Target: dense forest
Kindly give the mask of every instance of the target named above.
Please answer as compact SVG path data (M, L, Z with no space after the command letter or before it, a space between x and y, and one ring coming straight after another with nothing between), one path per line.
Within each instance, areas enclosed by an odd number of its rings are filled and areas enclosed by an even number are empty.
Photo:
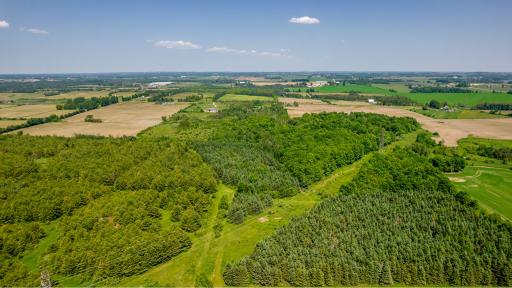
M238 262L229 264L224 271L224 281L232 286L261 285L265 286L288 285L294 286L379 285L473 285L512 286L512 227L482 213L476 208L476 204L463 193L457 193L439 169L433 167L429 159L416 153L410 149L399 148L389 154L377 154L361 168L360 172L351 183L341 188L340 194L323 202L305 215L296 219L281 229L273 236L259 243L252 255Z
M329 113L313 114L296 119L290 119L281 103L265 104L255 102L242 104L234 104L212 117L191 117L184 113L180 113L172 117L172 124L178 126L177 137L188 140L207 162L212 166L223 181L237 188L237 193L228 213L229 221L240 224L248 214L257 214L272 203L272 198L290 196L343 166L358 160L364 155L395 140L397 136L416 130L420 126L411 118L396 118L373 114L354 113L350 114Z
M93 283L100 280L103 285L116 283L119 278L139 273L169 259L190 247L191 242L186 232L193 232L201 227L203 215L207 212L212 195L216 190L216 180L213 172L202 160L198 154L184 145L165 139L148 140L129 138L118 139L87 137L70 138L14 136L0 136L0 205L1 232L0 245L0 286L38 286L38 276L24 264L23 252L33 247L46 235L44 227L50 223L58 223L59 237L40 257L39 270L67 277L75 276Z

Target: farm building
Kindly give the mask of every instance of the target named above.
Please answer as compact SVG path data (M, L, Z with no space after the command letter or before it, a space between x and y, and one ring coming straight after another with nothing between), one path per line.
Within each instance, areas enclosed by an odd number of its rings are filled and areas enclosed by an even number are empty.
M218 109L214 107L210 108L208 108L203 111L207 112L212 113L217 113L218 111Z

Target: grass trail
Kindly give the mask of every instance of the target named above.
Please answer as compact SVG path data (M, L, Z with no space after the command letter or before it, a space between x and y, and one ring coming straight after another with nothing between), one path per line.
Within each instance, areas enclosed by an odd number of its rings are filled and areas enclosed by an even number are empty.
M247 217L244 223L236 225L224 222L224 228L219 238L214 237L213 226L217 218L217 212L218 201L223 194L232 199L235 190L220 184L210 215L207 227L202 230L203 234L193 239L193 244L192 248L171 260L152 269L141 275L134 276L121 283L120 286L138 286L149 285L190 287L195 285L195 279L203 273L212 281L214 286L224 286L222 275L223 267L229 262L238 260L252 253L257 243L269 236L277 229L287 224L294 218L307 212L323 199L335 195L343 184L350 182L364 163L370 159L374 153L370 153L355 163L341 168L313 185L307 190L289 198L274 200L274 205L258 215ZM391 144L380 151L385 153L394 147L402 145L407 145L414 142L419 131L405 135L402 139Z

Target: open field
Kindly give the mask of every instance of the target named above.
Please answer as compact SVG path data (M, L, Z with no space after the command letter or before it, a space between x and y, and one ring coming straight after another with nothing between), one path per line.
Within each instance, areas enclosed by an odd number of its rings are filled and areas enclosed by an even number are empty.
M23 123L27 121L25 120L1 120L0 118L0 128L5 128L9 126L18 125Z
M493 164L482 162L475 162L467 166L462 173L450 174L449 177L453 184L460 190L468 192L473 198L477 200L480 206L488 213L496 213L512 222L512 171L510 165L506 165L493 163Z
M49 116L53 114L58 115L68 114L72 110L57 110L55 105L49 104L37 104L35 105L23 105L0 109L0 118L41 118Z
M458 110L458 109L452 112L445 111L436 109L432 109L424 110L420 108L414 108L410 110L432 118L439 119L487 119L504 118L509 117L501 114L492 114L484 111L476 110L466 110L468 109Z
M86 98L99 97L104 97L108 96L109 90L104 90L100 91L76 91L50 96L44 96L51 99L72 99L80 97ZM121 94L125 93L124 96L134 94L130 91L127 95L125 92L121 92L116 96L121 96Z
M29 103L38 102L44 102L48 100L49 100L47 96L44 96L42 92L30 93L17 93L3 92L1 93L0 94L0 103L15 103L20 104L26 102L31 102Z
M70 137L78 134L87 135L112 136L117 137L124 136L134 136L139 132L147 128L155 125L161 122L161 117L172 115L190 104L183 103L168 105L161 105L143 102L125 102L104 107L76 115L56 123L48 123L27 128L22 130L24 133L32 135L52 135ZM101 119L103 123L96 123L84 122L86 115L92 115L96 119Z
M462 104L468 106L473 106L482 103L512 103L512 95L504 93L481 92L477 93L398 93L398 95L406 96L420 104L424 104L432 100L436 100L440 102L446 102L451 105Z
M314 91L320 93L344 93L355 92L363 94L393 95L394 94L386 89L382 89L382 88L365 85L352 84L340 85L333 86L329 86L313 87ZM305 87L297 87L295 88L291 88L291 91L299 92L303 92L311 88Z
M399 93L407 93L411 90L403 83L390 83L388 84L372 84L373 87L375 87L387 90L392 89L398 92Z
M236 78L236 80L243 81L249 81L255 86L261 86L282 85L289 85L293 86L298 84L297 82L285 81L276 81L271 79L267 79L263 77L247 77L244 76Z
M260 96L244 95L230 94L226 94L219 99L219 101L274 101L274 99L272 97Z
M445 119L441 120L432 118L410 111L394 107L366 104L368 103L358 102L336 101L336 105L323 104L301 104L297 107L287 107L288 112L291 117L299 117L306 113L335 112L342 112L346 113L359 112L374 113L400 117L413 117L426 129L432 132L438 132L442 141L448 146L457 146L457 141L470 135L483 138L500 139L512 139L512 118L492 119Z

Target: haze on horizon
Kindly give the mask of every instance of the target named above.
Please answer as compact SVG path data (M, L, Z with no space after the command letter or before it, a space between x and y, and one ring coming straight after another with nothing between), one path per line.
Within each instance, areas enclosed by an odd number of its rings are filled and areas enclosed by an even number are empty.
M365 1L227 1L65 1L0 0L0 74L21 73L91 73L99 72L202 71L449 71L512 71L512 19L509 14L512 9L512 1L503 0L487 1L481 0Z

